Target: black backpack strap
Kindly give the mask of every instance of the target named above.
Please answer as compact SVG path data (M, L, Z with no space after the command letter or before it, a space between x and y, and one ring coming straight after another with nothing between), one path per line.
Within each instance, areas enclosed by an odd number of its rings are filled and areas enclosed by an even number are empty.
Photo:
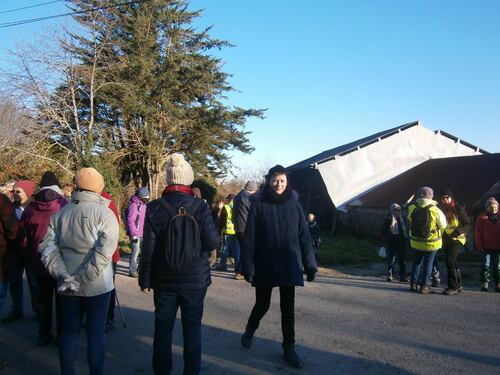
M189 212L189 214L194 217L197 211L203 202L203 200L198 198L195 198L194 202L189 206L184 208Z
M167 210L172 217L176 215L176 211L168 204L164 198L160 198L159 201Z

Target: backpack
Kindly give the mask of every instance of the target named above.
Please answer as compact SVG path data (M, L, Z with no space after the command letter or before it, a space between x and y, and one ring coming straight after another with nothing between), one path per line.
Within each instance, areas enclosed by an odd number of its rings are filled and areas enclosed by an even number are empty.
M194 217L196 212L203 201L197 198L189 207L182 206L176 211L163 198L159 200L172 217L164 234L164 254L163 258L168 272L177 273L182 273L190 270L190 267L194 259L201 257L201 242L199 226Z
M412 236L417 238L428 239L431 234L431 222L432 222L430 209L431 205L423 207L416 206L412 213L411 218L411 232Z

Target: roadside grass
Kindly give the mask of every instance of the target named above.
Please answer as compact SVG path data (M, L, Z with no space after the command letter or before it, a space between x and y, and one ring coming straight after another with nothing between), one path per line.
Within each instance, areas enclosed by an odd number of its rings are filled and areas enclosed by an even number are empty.
M377 251L378 247L386 244L382 239L357 238L351 235L333 235L327 232L321 233L322 243L319 252L318 266L326 268L334 268L340 266L345 266L362 267L366 265L376 263L381 264L385 264L387 260L378 256ZM473 282L479 281L481 255L479 252L469 250L459 253L459 263L464 281ZM442 273L446 273L445 258L445 254L440 250L437 255L438 263ZM409 247L406 258L407 272L411 272L411 266L413 262L413 252Z

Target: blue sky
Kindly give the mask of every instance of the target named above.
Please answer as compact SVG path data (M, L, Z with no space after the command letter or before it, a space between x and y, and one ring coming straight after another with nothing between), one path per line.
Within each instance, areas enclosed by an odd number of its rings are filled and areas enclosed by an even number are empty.
M250 142L257 150L251 155L234 154L234 163L244 168L271 162L289 165L325 150L407 122L420 120L424 126L433 130L441 129L491 152L500 152L500 1L492 0L420 0L342 0L192 0L191 9L206 9L196 23L198 27L213 25L211 35L231 42L236 45L219 53L225 62L224 70L232 74L231 83L240 91L230 94L229 103L243 107L268 108L265 120L252 119L247 122L246 130L251 131ZM43 23L0 29L0 62L5 65L7 48L15 42L30 41L34 32L54 23ZM65 12L63 2L26 11L0 15L0 22ZM2 0L0 4L0 11L44 2L48 0Z

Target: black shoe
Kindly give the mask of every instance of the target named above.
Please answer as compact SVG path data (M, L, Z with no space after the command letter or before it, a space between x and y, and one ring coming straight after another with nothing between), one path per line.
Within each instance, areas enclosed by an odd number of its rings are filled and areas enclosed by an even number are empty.
M410 290L414 292L417 292L418 290L417 284L412 282L410 285Z
M432 291L430 287L428 286L421 286L420 291L420 293L425 295L426 294L430 294Z
M289 347L291 348L284 349L283 355L283 359L287 362L288 362L291 367L296 368L300 368L304 367L304 363L303 362L296 352L294 347Z
M247 328L241 337L241 344L244 348L248 349L250 348L252 344L253 338L255 331L251 330Z
M53 338L54 338L52 334L50 333L48 334L39 335L37 343L38 346L45 346L52 342Z
M23 314L18 312L14 312L12 311L1 320L2 323L9 323L23 318Z
M388 275L386 281L391 282L393 281L393 277L390 275Z
M129 272L129 277L136 278L138 278L138 273L136 272Z
M449 288L446 288L443 293L443 294L448 295L457 295L459 293L458 290Z

